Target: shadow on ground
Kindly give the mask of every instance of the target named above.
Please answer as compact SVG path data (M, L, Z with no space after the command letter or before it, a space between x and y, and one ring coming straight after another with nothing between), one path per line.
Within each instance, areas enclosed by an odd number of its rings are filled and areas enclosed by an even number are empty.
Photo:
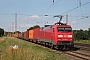
M69 50L72 51L76 51L81 49L77 47L76 47L70 47Z
M81 49L77 47L70 47L69 49L65 50L59 50L62 51L76 51Z

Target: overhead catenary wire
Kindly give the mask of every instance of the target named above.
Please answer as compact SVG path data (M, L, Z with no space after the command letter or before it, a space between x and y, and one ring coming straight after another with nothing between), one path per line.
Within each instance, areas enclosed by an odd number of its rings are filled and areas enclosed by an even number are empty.
M81 11L81 15L83 16L81 5L81 0L79 0L80 9Z
M47 11L53 6L59 2L60 1L62 0L60 0L56 1L56 2L53 0L53 4L48 8L44 11L42 15ZM53 17L50 18L42 22L47 22L49 20L53 19ZM44 15L47 16L54 16L54 6L53 8L53 15Z
M75 16L77 17L81 17L74 20L69 20L69 22L76 21L78 21L90 18L90 16L85 15L86 14L90 13L90 12L88 12L84 14L85 16ZM84 21L84 23L85 23L85 22Z
M76 7L63 13L61 14L65 14L74 10L78 8L86 5L90 3L90 2L84 3L86 4L81 5L81 0L80 0L79 4L80 5ZM53 4L52 5L43 12L45 12L53 6L54 3L55 4L57 3L61 0L59 0L56 2L53 0ZM23 15L27 16L31 16L33 15L21 14L16 14L19 15ZM2 15L15 15L13 14L6 14L0 13ZM38 16L42 16L44 15L40 15Z
M83 16L80 18L73 20L69 20L69 22L71 22L75 21L76 24L83 24L81 25L86 24L86 22L88 23L90 23L90 22L87 22L88 19L89 17L90 19L90 16L86 16L85 14L86 14L90 13L88 12L84 14L85 16ZM82 23L77 21L85 21ZM83 19L87 19L87 20L85 20Z
M90 4L90 2L88 2L84 4L76 7L63 13L61 14L65 14L74 10L80 7L85 6L85 5Z
M62 14L62 15L70 12L78 8L82 8L81 7L86 5L89 4L90 4L90 2L84 3L86 4L81 4L81 0L79 2L79 6L76 7L63 13ZM53 0L53 4L59 3L58 2L58 1L54 3L54 0ZM49 18L51 19L47 19L46 21L53 19L54 18ZM83 17L82 11L81 9L81 13ZM59 1L60 1L61 0L59 0ZM52 4L52 6L53 6L53 5ZM47 10L46 9L46 11L47 11ZM53 16L53 15L52 14L52 16Z
M54 0L53 1L53 6L54 4Z
M81 2L79 3L80 5L70 10L65 12L64 14L72 11L76 9L86 5L90 3L90 2L86 3L82 5ZM60 0L59 0L56 2L53 0L53 4L50 6L51 7L46 10L46 11L50 9L53 5L54 4L58 3ZM16 14L19 15L23 15L28 16L32 16L32 15L20 14ZM52 18L45 20L47 21L53 19L53 17L50 17ZM13 14L6 14L7 15L15 15ZM42 16L44 15L40 15L38 16ZM52 14L51 16L53 16ZM5 14L4 14L4 15L5 15Z
M81 8L81 0L79 0L79 4Z
M61 0L56 1L56 2L53 0L53 4L50 5L42 14L42 15L47 11L53 6Z

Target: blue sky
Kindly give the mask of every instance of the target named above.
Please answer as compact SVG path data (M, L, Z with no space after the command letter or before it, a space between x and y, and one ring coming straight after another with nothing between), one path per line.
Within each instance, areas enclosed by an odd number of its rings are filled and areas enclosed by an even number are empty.
M66 14L68 14L68 24L72 26L73 29L79 29L88 30L86 29L90 28L90 0L81 0L81 3L80 0L54 0L54 4L53 5L53 0L0 0L0 28L2 28L6 31L10 31L10 28L11 26L11 31L15 31L15 29L13 29L12 28L14 28L15 20L15 13L17 13L17 30L24 31L28 28L35 25L39 24L40 26L44 26L46 24L53 24L58 21L59 21L59 18L53 18L54 15L62 15L64 16L62 20L62 22L65 22L66 20ZM43 15L48 15L48 17L47 17ZM81 4L81 8L80 6ZM13 23L14 21L14 25ZM77 7L79 8L76 8Z

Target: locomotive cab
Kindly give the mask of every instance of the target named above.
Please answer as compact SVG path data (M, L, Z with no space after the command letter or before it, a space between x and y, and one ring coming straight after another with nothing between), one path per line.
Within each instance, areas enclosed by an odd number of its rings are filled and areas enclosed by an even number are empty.
M63 26L58 26L57 29L57 33L58 45L62 45L73 46L73 41L74 39L71 26L67 25Z
M69 25L64 24L59 22L60 23L56 23L54 27L55 32L54 30L55 36L55 43L57 47L58 48L63 49L64 48L73 47L75 45L73 44L74 38L72 30L72 27Z
M47 45L52 47L50 48L61 49L67 49L68 47L72 47L75 45L73 44L74 38L72 30L72 27L71 26L66 24L67 23L62 23L60 22L62 18L62 16L60 16L59 15L60 18L61 17L59 22L58 22L53 25L47 25L41 29L40 28L39 35L39 39L42 44L45 44L46 47ZM53 16L56 17L59 17L58 16Z

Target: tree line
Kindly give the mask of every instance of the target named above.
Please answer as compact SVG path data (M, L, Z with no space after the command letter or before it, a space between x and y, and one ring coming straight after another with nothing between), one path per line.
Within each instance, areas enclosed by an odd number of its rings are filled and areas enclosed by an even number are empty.
M41 28L40 27L39 25L34 25L36 26L31 27L28 29L27 30L27 31L30 30L37 28Z
M0 36L1 38L4 34L4 29L0 28Z
M77 30L73 30L75 40L90 40L90 28L87 29L89 30L81 30L83 29Z

